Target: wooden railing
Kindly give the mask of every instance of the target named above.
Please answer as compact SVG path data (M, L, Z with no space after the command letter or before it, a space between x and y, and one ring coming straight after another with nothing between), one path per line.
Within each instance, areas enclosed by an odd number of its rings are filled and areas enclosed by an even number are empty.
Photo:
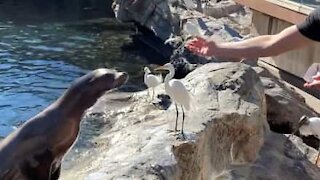
M302 22L306 17L313 9L313 8L297 3L287 0L235 0L237 3L250 7L250 8L260 12L288 22L295 24Z

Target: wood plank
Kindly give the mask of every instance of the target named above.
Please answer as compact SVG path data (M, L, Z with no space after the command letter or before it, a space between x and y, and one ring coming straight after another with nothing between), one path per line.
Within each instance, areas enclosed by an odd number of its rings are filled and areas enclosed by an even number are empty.
M314 9L313 7L310 7L300 3L294 2L290 0L265 0L267 1L292 10L306 15L310 14Z
M284 83L288 86L292 88L299 94L304 97L308 106L313 108L317 113L320 113L320 99L319 90L313 89L307 89L303 87L304 81L302 78L298 78L294 75L280 69L267 63L262 59L261 58L258 62L258 66L265 68L273 75L278 78L284 81Z
M298 12L294 10L290 9L286 7L283 7L269 1L263 0L236 0L234 1L245 6L247 6L255 10L259 11L263 13L291 23L293 24L297 24L302 22L307 16L308 15L303 12Z
M296 75L301 78L310 66L314 63L320 63L320 59L317 57L320 57L320 44L318 43L313 44L313 45L303 48L287 52L278 56L265 58L262 58L267 62L284 70ZM255 35L276 34L293 24L264 14L258 11L253 10L252 27L252 31Z

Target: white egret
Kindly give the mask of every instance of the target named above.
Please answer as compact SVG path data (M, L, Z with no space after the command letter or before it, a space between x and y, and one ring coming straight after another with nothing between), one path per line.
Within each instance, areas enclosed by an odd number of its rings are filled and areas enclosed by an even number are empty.
M312 117L310 118L306 116L302 116L299 121L297 131L299 130L300 134L305 136L314 135L315 137L319 139L320 137L320 118L318 117ZM316 165L319 159L320 153L320 146L319 144L318 151L318 155L315 163Z
M144 82L148 88L148 93L150 96L149 89L150 87L152 90L152 95L151 99L153 100L154 96L154 88L163 82L163 79L161 75L153 75L148 67L145 67L144 70Z
M184 129L184 124L185 114L184 109L189 110L191 106L191 98L189 93L186 88L182 82L176 79L171 79L174 77L175 71L174 66L170 63L168 63L164 65L155 69L156 70L169 70L169 72L166 76L164 81L165 85L165 91L170 97L175 104L176 112L175 132L176 131L177 131L178 118L179 114L177 105L178 103L181 107L183 115L182 122L181 134L184 136L184 132L183 127Z

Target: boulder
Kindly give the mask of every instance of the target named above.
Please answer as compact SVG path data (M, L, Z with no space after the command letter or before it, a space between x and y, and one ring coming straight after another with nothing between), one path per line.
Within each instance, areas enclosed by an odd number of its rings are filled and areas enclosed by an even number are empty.
M239 13L246 14L245 8L242 5L238 4L231 0L224 0L226 1L214 2L210 2L210 1L204 5L203 12L205 14L209 16L211 16L215 18L227 17L228 16L231 14L235 13Z
M212 14L217 17L207 16L204 14L200 13L198 8L194 9L187 9L184 5L183 1L151 0L114 0L113 8L117 19L122 22L135 22L144 27L150 30L158 37L163 40L166 40L172 34L176 35L193 36L200 35L210 37L214 35L217 36L214 38L222 37L222 40L231 41L235 35L235 31L230 31L225 28L225 23L232 28L237 27L234 24L240 21L238 17L248 13L248 11L245 11L242 6L240 6L231 1L224 1L219 3L219 5L213 5L211 4L209 9L207 8L208 13ZM241 23L249 26L249 22L250 17L241 18ZM190 25L200 29L191 31L187 26L191 26ZM237 15L229 20L229 14L239 13ZM198 0L194 3L195 5L199 3ZM237 35L237 38L242 38L242 36ZM228 18L219 18L221 17L228 17ZM237 30L241 30L241 28Z
M163 38L168 38L174 28L179 28L179 22L172 16L170 8L167 0L114 0L113 8L117 19L122 22L135 22L153 31L158 37Z
M108 127L104 132L88 141L94 142L88 154L74 160L74 162L64 163L69 166L62 173L62 179L186 179L210 179L220 174L231 165L249 164L256 161L265 137L270 132L266 119L266 107L263 87L257 75L253 69L246 65L238 63L209 63L195 70L182 80L192 95L193 108L186 113L185 132L186 140L179 139L179 133L169 132L174 129L175 111L173 104L166 111L158 109L151 103L146 91L135 93L131 96L120 96L111 98L107 95L100 99L98 103L88 111L88 117L98 117L101 127ZM117 108L108 110L108 103L118 102ZM160 85L156 89L157 94L164 94L164 86ZM88 128L88 123L84 128Z
M254 180L258 179L279 180L302 180L300 179L308 180L312 180L319 179L320 169L316 166L314 164L317 152L316 150L309 147L302 143L301 139L294 136L289 141L285 135L273 133L269 133L266 137L264 144L261 149L259 153L258 157L254 163L243 165L232 165L217 177L215 179L247 179ZM312 162L307 159L309 158Z
M258 68L254 68L259 72L260 78L265 88L265 92L267 105L267 116L268 122L272 130L281 133L292 133L296 128L298 124L299 119L304 115L306 115L310 117L314 117L320 115L305 103L305 99L293 89L289 87L281 80L272 75L268 70L262 68L256 67Z

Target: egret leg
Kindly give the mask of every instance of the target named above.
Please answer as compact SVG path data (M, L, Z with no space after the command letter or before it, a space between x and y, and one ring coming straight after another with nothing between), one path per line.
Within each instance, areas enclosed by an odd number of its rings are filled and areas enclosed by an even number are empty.
M176 103L175 102L176 114L176 118L175 127L175 131L178 131L177 127L178 121L178 114L179 116L178 107Z
M317 166L319 158L320 154L320 145L319 143L318 152L317 158L315 163Z
M152 102L154 99L154 88L152 88Z
M183 115L182 122L182 126L181 133L184 138L184 126L185 114L182 104L181 107Z
M150 97L150 91L148 87L147 92L147 96ZM148 101L148 98L147 99Z

